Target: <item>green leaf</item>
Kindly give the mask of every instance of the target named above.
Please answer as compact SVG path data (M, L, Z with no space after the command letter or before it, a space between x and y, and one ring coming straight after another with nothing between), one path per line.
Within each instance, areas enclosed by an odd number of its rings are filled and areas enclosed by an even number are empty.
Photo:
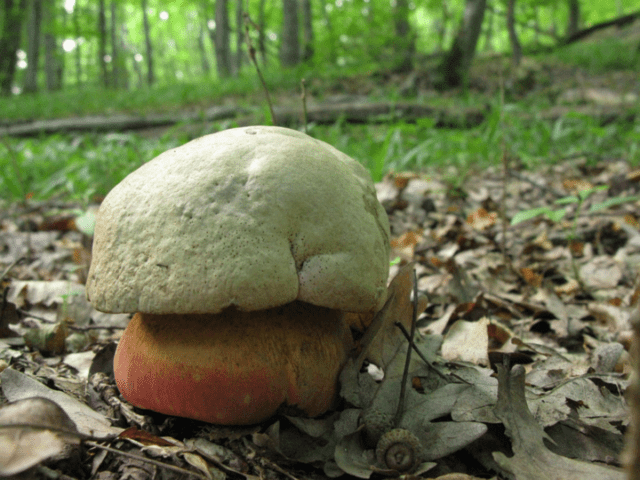
M554 200L554 204L561 205L568 204L577 203L581 200L576 196L568 196L556 200L555 202Z
M640 200L640 196L632 196L628 197L616 197L610 198L600 203L593 204L590 208L588 212L594 212L606 209L615 206L627 203L639 201Z
M532 219L538 216L543 214L548 215L548 213L552 211L549 207L540 207L538 208L521 211L514 215L511 221L511 225L515 225L524 221Z
M547 212L545 212L545 216L550 220L556 223L560 222L562 219L566 214L567 213L565 209L561 209L557 210L550 210Z

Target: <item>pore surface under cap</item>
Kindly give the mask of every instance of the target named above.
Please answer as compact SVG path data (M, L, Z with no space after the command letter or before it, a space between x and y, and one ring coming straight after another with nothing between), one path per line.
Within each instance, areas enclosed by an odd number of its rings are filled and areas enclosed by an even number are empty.
M265 309L298 300L321 306L348 311L369 311L383 300L388 270L389 230L387 216L377 200L368 172L357 162L329 145L296 131L277 127L248 127L228 130L200 138L162 154L130 174L107 195L99 211L96 225L92 260L87 283L87 295L97 309L112 312L185 313L216 313L232 304L242 310Z

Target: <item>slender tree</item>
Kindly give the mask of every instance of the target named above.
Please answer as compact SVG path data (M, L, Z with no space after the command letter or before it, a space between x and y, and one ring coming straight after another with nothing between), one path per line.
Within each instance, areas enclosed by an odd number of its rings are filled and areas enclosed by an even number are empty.
M99 0L98 9L98 63L100 67L100 74L102 83L105 87L109 87L109 82L106 58L107 54L106 52L107 38L106 25L105 4L105 0Z
M5 95L10 95L14 79L16 66L16 56L21 40L22 25L26 17L26 0L3 0L2 4L4 15L3 29L0 33L0 94Z
M231 65L230 38L230 32L228 8L228 0L216 0L215 7L215 28L213 32L213 40L215 52L217 73L220 78L226 78L230 76L232 70Z
M27 24L27 65L23 89L25 93L35 92L38 90L37 79L41 38L42 2L42 0L29 0L29 20Z
M197 41L197 44L201 59L201 64L202 72L206 75L208 75L210 71L210 64L208 59L204 41L205 32L205 28L200 22L199 29L199 33Z
M76 0L73 11L72 15L72 19L76 43L74 51L75 55L76 84L77 85L81 85L82 81L82 66L81 43L77 40L79 40L81 36L80 25L80 9L79 0Z
M298 4L297 0L283 0L283 19L282 34L280 52L280 58L282 66L289 67L297 65L300 61L299 25L298 20Z
M153 50L151 41L147 7L147 0L142 0L143 20L143 24L145 40L146 57L147 71L147 84L150 86L155 83L155 76L153 56Z
M302 0L302 11L303 37L302 60L307 61L311 60L314 54L315 49L314 42L313 19L313 14L311 0Z
M468 73L471 66L480 33L486 5L486 0L466 0L465 8L459 29L454 39L451 47L440 66L443 82L442 86L446 88L451 87L456 87L467 83L468 79Z
M567 38L578 32L579 28L580 20L580 7L579 0L568 0L569 14L566 35Z
M409 20L409 5L408 0L396 0L393 12L394 27L395 31L394 46L396 62L394 69L398 72L406 72L412 70L413 66L413 59L415 52L415 36L412 31Z
M510 44L512 49L512 53L513 63L517 67L520 63L522 55L522 50L520 42L516 31L515 24L515 4L516 0L508 0L507 7L507 11L506 24L508 32Z
M45 64L45 79L48 92L62 89L64 66L64 57L60 43L58 39L58 20L57 16L59 10L63 10L65 15L67 13L53 2L45 1L43 6L44 42ZM63 17L63 22L67 19Z
M236 16L235 20L236 24L236 50L235 55L234 76L238 76L241 69L244 54L243 43L244 39L243 16L243 4L242 0L237 0L236 7Z
M258 51L260 54L261 60L263 64L267 63L266 47L265 38L265 29L266 25L265 14L265 8L266 0L260 0L259 7L257 24L258 26Z
M110 28L109 28L111 48L111 87L117 90L120 86L121 81L120 60L120 52L117 33L118 26L117 9L115 0L111 0L110 5Z

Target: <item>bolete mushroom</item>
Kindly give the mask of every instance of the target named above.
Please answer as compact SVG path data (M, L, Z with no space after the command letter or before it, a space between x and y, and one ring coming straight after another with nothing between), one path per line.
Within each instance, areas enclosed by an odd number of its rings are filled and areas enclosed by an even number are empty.
M339 373L354 343L345 320L346 312L374 312L385 301L389 254L389 224L367 172L359 163L327 144L291 129L259 126L232 129L199 138L158 156L127 176L105 197L97 216L92 259L87 284L87 296L97 309L107 312L135 312L118 345L114 361L116 383L123 396L134 405L167 414L221 424L238 425L261 422L284 408L314 417L329 409L336 398Z

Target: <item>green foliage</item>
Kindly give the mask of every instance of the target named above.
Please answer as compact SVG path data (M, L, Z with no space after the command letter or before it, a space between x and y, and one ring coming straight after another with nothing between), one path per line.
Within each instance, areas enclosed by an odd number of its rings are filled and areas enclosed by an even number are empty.
M603 185L589 188L577 191L575 195L567 196L556 200L554 204L559 206L566 205L575 205L575 210L570 228L566 233L566 238L569 245L578 239L576 234L578 223L578 219L582 212L585 201L592 195L597 192L606 190L610 187ZM568 207L560 207L554 208L547 206L521 211L512 217L511 225L515 225L542 215L552 222L558 223L568 214ZM587 213L591 213L628 202L635 202L640 200L640 196L632 196L630 197L613 197L600 202L594 202ZM573 272L576 279L580 284L584 286L574 254L574 249L568 248L571 255L571 263Z
M128 173L160 153L179 144L175 139L145 140L129 134L110 134L105 136L85 135L71 137L60 135L55 135L39 139L8 140L16 154L24 188L22 189L10 163L1 162L0 191L3 197L8 192L10 199L24 200L25 196L36 199L45 199L55 196L80 200L86 203L105 194Z
M565 63L582 67L588 70L590 73L597 74L608 72L612 70L635 70L640 71L640 54L637 49L637 39L632 41L625 41L620 38L608 38L595 42L576 42L559 49L553 54L557 59Z
M543 215L551 221L556 223L561 221L567 215L567 208L553 208L546 206L518 212L511 220L511 226L534 218ZM578 191L576 195L572 195L558 199L553 203L556 205L577 205L571 232L567 237L572 241L575 237L575 230L577 223L577 219L582 209L585 200L594 193L608 189L608 186L600 186ZM592 212L623 203L638 200L638 197L615 197L602 203L594 203L589 211Z

